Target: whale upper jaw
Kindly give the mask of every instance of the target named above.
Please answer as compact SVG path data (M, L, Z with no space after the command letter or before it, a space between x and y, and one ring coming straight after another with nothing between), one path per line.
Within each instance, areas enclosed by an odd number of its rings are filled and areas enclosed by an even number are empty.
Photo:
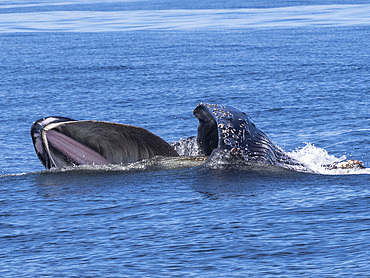
M197 140L200 147L205 154L209 155L213 152L222 150L226 150L236 157L246 161L255 161L266 162L270 164L275 164L282 156L281 150L271 142L267 135L257 128L249 116L245 113L239 110L229 106L224 106L200 103L193 111L194 115L198 118L199 122Z

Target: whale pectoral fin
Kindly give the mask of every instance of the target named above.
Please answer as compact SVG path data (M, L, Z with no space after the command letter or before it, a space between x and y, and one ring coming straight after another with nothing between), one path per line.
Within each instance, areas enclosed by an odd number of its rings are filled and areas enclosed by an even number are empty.
M159 137L148 131L142 128L122 124L94 121L77 121L66 118L54 117L49 117L37 121L32 125L31 132L36 152L43 165L47 168L80 165L98 165L128 163L150 158L157 156L178 156L178 153L166 142Z

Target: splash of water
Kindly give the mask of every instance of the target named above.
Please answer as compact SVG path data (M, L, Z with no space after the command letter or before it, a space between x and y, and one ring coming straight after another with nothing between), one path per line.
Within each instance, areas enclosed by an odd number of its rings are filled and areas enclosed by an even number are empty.
M356 174L370 174L370 169L356 169L358 168L344 169L339 168L337 169L333 169L327 166L344 161L348 158L344 155L338 158L333 155L330 155L325 149L317 147L313 144L307 142L305 147L286 153L291 157L304 165L308 172L311 172L319 174L333 175ZM300 169L296 169L297 171L302 170Z
M189 137L184 139L181 139L177 141L171 142L171 145L180 156L204 156L204 155L197 142L196 143L196 138L194 135L193 137Z

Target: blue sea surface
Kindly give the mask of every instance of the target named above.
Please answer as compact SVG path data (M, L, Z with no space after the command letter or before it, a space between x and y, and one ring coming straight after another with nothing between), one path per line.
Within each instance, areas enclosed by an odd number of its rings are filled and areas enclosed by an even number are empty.
M345 159L357 159L370 169L370 5L368 1L195 1L81 1L46 1L0 1L0 277L368 277L370 272L370 171L351 169L326 171L319 165ZM169 142L196 135L198 122L191 112L199 102L233 106L249 114L257 125L272 141L314 171L307 173L275 168L244 169L206 168L188 162L179 166L176 161L152 161L115 167L59 169L46 171L36 156L30 135L32 122L47 116L63 116L81 120L100 120L128 124L145 128Z

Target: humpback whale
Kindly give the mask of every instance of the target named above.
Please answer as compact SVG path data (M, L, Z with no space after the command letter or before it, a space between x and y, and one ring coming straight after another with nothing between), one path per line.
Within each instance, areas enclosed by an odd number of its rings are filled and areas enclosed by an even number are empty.
M47 117L33 122L31 129L31 134L36 154L46 169L80 165L98 165L130 163L152 158L156 156L173 157L179 156L176 146L180 141L172 146L156 135L142 128L123 124L89 120L79 121L64 117ZM192 112L199 121L196 139L196 155L209 156L207 162L225 158L232 163L236 161L248 164L254 163L275 165L280 167L294 169L304 169L304 165L292 158L270 140L266 134L255 125L249 115L230 106L224 106L200 103ZM330 169L343 168L364 168L361 162L356 160L352 160L325 166ZM193 142L194 137L189 137L181 142ZM186 155L192 154L188 151Z

